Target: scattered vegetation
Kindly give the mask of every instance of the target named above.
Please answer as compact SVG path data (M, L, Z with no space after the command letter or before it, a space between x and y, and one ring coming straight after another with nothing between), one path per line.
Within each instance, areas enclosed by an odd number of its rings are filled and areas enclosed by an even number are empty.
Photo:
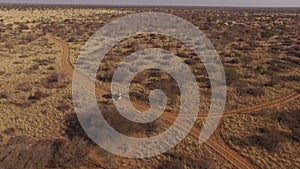
M54 88L65 88L67 85L68 84L65 77L65 74L57 72L54 72L48 75L44 78L42 80L42 84L47 88L53 89Z
M300 125L299 120L300 122L299 108L298 110L290 111L286 111L279 113L277 113L273 115L273 119L277 120L278 122L287 126L292 132L292 134L288 136L298 142L300 141L300 132L299 134Z
M0 93L0 99L8 99L9 97L9 93L5 91L1 92Z
M34 90L36 91L32 91L28 97L28 100L36 101L46 97L49 95L45 93L39 89Z
M256 147L260 149L264 149L270 152L273 152L277 150L280 142L284 141L285 139L285 135L284 133L277 130L278 129L273 128L267 129L269 128L258 128L257 130L257 134L253 134L252 136L245 138L240 138L232 136L229 139L233 144L243 146L241 147L248 146L248 147L251 146Z
M28 92L32 90L32 85L28 82L21 82L21 83L17 85L16 90L19 90L24 92Z
M179 153L163 153L166 155L171 158L169 159L171 160L166 160L160 163L160 165L156 168L159 169L166 169L164 168L171 169L177 168L179 169L190 168L205 169L214 168L214 163L211 156L202 157L195 159L186 155Z
M224 67L224 69L226 77L226 81L227 85L230 85L237 81L238 81L241 76L237 71L236 68L232 67Z
M267 38L268 39L275 35L275 32L271 30L266 30L262 32L261 33L261 37L263 38Z
M237 87L237 88L239 95L240 96L244 94L246 94L251 95L255 97L262 96L265 94L264 89L261 87L248 87L240 86L242 87Z
M53 139L35 140L27 136L17 136L12 138L6 143L0 146L1 153L0 156L0 168L38 168L78 168L83 166L88 163L87 149L88 151L87 144L81 139L77 138L72 140L58 139Z

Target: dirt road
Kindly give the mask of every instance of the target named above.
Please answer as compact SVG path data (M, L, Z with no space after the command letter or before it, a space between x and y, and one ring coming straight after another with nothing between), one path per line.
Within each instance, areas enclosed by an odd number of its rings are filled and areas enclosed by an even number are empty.
M74 71L74 69L70 61L70 52L69 47L67 43L57 38L52 35L46 35L50 40L60 45L62 49L61 67L71 78L75 72L79 80L78 82L83 86L89 90L93 91L95 89L96 95L103 95L108 94L111 92L98 85L94 86L92 81L86 77ZM220 145L216 140L210 139L204 143L236 167L240 169L246 169L257 168L252 165L249 161L245 159L237 153L224 145ZM226 117L234 115L243 113L247 113L275 106L294 100L300 96L298 93L293 92L287 96L282 97L269 102L241 109L236 110L226 111L222 117ZM172 123L177 116L173 113L169 112L165 112L160 118L164 120ZM141 103L135 102L131 104L141 111L145 111L149 107ZM198 129L194 127L190 132L190 134L198 138L200 133ZM198 117L205 117L207 116L200 113Z

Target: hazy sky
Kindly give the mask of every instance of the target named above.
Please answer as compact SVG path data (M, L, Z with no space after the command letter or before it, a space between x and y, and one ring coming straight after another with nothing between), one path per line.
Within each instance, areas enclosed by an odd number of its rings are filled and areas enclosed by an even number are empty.
M114 4L123 5L176 5L183 6L181 5L192 6L249 6L254 7L252 6L259 7L300 7L300 0L49 0L0 0L0 3L30 3L63 4L89 4L112 5L116 5Z

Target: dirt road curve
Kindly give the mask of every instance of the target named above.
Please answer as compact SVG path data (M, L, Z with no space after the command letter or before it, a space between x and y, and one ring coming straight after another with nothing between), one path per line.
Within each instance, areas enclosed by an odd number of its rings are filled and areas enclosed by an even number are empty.
M94 85L92 81L86 77L74 71L74 69L70 61L69 55L70 55L69 47L67 43L51 35L46 35L50 40L60 45L62 49L62 55L61 66L66 73L72 77L75 72L79 80L78 82L86 88L90 90L94 90ZM204 143L214 150L231 163L236 167L240 169L246 169L257 168L248 161L242 157L234 151L221 145L213 139L209 139ZM224 117L225 117L242 113L247 113L278 105L295 99L300 96L298 93L293 93L289 95L266 103L257 105L242 109L236 110L228 111L224 113ZM175 117L174 113L169 112L165 112L161 118L162 119L172 123ZM109 94L108 90L101 88L101 86L95 86L95 92L100 95ZM142 111L147 110L149 107L141 103L133 102L131 103L138 109ZM194 127L190 132L190 134L196 137L199 137L200 131ZM206 115L200 114L199 117L206 117Z

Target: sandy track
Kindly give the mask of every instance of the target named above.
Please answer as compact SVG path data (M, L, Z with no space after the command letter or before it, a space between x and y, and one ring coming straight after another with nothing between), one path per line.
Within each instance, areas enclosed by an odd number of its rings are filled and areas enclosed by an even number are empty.
M75 72L78 78L78 82L86 88L91 91L95 90L96 94L103 95L108 94L111 92L105 89L104 89L97 85L96 84L95 89L92 81L86 77L74 71L73 65L70 62L70 57L69 59L70 52L69 47L67 43L57 38L52 35L47 35L48 38L61 46L62 50L62 54L61 67L66 73L72 77ZM224 145L223 146L213 139L209 139L204 143L207 145L236 167L242 169L247 169L256 168L247 160L242 157L234 151ZM226 117L238 114L248 113L279 105L293 100L300 96L298 93L293 92L287 96L282 97L272 101L241 109L236 110L226 111L222 117ZM173 124L175 117L177 116L173 113L169 112L165 112L160 118ZM146 105L141 103L135 102L131 104L141 111L146 111L149 107ZM200 133L198 129L194 127L190 132L190 134L196 137L199 137ZM205 117L207 116L200 113L198 117ZM185 127L184 125L181 127Z

